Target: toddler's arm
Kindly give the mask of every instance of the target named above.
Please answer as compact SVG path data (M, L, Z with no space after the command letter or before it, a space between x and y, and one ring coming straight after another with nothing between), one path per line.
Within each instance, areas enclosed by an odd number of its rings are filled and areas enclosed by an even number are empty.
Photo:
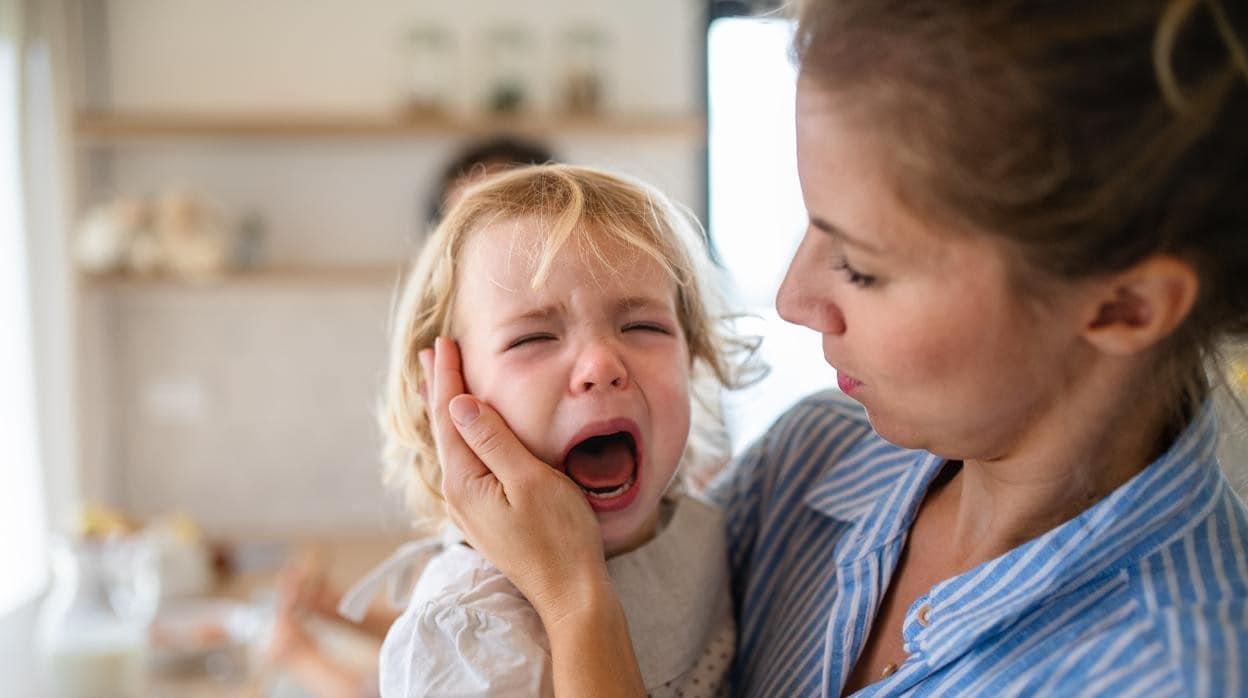
M451 519L476 549L503 571L536 609L550 638L555 695L645 696L623 612L608 576L597 521L579 489L568 478L527 451L492 408L464 393L458 348L451 339L439 338L434 348L420 354L424 375L433 377L425 390L434 413L430 415L444 472L443 489Z

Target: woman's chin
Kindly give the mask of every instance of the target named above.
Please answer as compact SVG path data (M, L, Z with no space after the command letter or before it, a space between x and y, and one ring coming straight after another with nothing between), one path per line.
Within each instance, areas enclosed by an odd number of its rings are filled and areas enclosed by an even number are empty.
M873 430L883 439L902 448L913 449L923 448L927 441L921 438L912 425L892 419L885 415L881 415L878 411L867 408L867 416Z

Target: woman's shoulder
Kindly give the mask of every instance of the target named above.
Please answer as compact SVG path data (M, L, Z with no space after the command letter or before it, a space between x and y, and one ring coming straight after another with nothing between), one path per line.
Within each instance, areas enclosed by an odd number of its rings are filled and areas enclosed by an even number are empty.
M1203 513L1172 533L1172 537L1130 566L1127 570L1143 626L1152 629L1151 635L1178 684L1191 688L1215 684L1233 675L1237 691L1248 690L1248 510L1229 487L1224 487ZM1213 694L1231 695L1214 690Z
M1176 617L1193 613L1198 615L1212 609L1221 614L1225 605L1237 605L1243 610L1236 618L1241 629L1248 634L1248 509L1228 485L1223 485L1204 505L1199 515L1187 519L1177 518L1173 528L1161 530L1169 536L1129 566L1129 573L1145 608L1154 613Z

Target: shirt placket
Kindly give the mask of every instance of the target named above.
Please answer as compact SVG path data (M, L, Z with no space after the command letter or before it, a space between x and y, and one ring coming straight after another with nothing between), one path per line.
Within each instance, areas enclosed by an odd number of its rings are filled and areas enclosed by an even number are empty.
M826 633L823 671L824 675L824 695L834 698L840 694L872 628L884 591L885 583L892 578L905 539L899 539L879 547L860 557L840 564L837 577L836 601L831 609ZM861 626L855 619L867 619Z

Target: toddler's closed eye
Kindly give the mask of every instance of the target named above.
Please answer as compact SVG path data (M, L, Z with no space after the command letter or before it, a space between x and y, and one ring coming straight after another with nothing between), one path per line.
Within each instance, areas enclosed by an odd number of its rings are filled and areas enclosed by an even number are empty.
M654 332L664 334L671 334L670 330L664 326L656 323L648 322L635 322L624 325L622 329L624 332L637 331Z
M556 339L554 335L546 333L536 333L522 336L513 340L507 344L506 348L511 349L526 345L530 345L540 343L546 341L552 341Z

